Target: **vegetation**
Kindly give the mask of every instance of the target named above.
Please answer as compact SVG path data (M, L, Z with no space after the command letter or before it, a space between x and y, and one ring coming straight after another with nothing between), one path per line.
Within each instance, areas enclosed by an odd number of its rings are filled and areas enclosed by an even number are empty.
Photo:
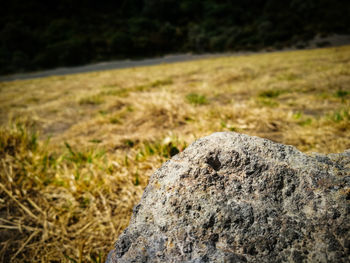
M207 97L206 99L205 95L200 95L195 93L191 93L187 95L186 98L189 103L196 105L200 105L207 104Z
M165 65L52 77L30 80L0 83L0 214L0 261L27 262L103 262L117 237L128 224L134 205L138 202L152 172L166 160L183 149L197 138L219 131L235 131L267 138L279 142L293 145L305 152L340 152L350 148L350 46L346 47L220 58Z
M226 1L204 0L139 0L105 1L101 4L93 0L79 1L54 1L50 2L37 0L28 1L20 0L13 0L2 3L0 11L0 74L82 64L113 59L147 57L176 52L217 52L241 49L255 50L264 47L280 48L286 46L295 45L299 47L305 47L307 41L317 35L325 35L333 33L350 34L350 2L346 0L247 0L243 1L233 0ZM321 47L328 44L324 41L317 44Z

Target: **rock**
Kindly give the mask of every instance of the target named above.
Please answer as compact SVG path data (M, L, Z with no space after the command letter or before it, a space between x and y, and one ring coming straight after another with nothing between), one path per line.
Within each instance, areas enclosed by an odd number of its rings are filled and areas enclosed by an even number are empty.
M130 224L120 236L107 260L108 263L145 262L189 262L194 263L217 262L349 262L350 235L350 151L338 154L307 156L293 147L280 144L264 139L235 133L216 133L198 140L181 153L175 156L153 174L140 202L134 209Z

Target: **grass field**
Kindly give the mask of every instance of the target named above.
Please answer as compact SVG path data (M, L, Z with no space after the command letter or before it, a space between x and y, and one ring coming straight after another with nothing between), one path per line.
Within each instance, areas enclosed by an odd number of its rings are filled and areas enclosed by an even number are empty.
M341 152L350 147L350 46L344 47L221 58L181 63L30 80L0 83L0 177L0 262L103 262L114 241L127 225L134 205L138 202L150 176L162 163L198 138L216 131L232 131L264 137L274 141L293 145L304 152Z

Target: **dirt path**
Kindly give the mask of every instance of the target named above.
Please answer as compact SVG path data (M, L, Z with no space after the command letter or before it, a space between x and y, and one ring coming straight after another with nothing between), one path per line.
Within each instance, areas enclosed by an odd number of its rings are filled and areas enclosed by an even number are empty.
M170 55L162 57L140 60L126 60L120 61L104 62L100 63L81 66L69 67L65 67L37 72L29 73L22 73L5 76L0 76L0 81L4 82L9 81L29 79L39 78L58 75L65 75L81 73L99 71L109 70L116 69L129 68L143 66L156 65L166 63L173 63L193 60L224 56L233 55L231 54L223 53L221 54L208 54L198 55L188 54ZM247 52L243 54L249 54Z
M287 48L279 51L272 51L264 50L256 52L243 52L221 53L204 54L198 55L188 53L188 54L167 55L162 57L140 60L129 60L106 62L81 66L69 67L65 67L37 72L29 73L22 73L4 76L0 76L0 82L4 82L18 80L32 79L53 76L65 75L89 72L117 69L137 67L180 62L203 59L210 58L230 56L237 56L253 54L258 54L270 52L282 52L296 50L296 48ZM318 48L318 43L324 43L327 47L334 46L350 45L350 35L334 35L324 38L317 37L309 42L307 49L311 49Z

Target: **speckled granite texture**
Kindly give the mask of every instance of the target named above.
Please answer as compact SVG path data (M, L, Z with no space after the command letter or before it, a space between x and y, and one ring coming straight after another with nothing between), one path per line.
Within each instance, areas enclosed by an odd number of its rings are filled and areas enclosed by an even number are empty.
M350 262L349 252L350 240L350 150L340 154L320 155L307 156L293 147L275 143L268 140L235 133L215 133L193 143L183 152L175 156L153 174L140 202L134 209L130 225L119 237L107 260L108 263L152 262L189 262L194 263L217 262Z

